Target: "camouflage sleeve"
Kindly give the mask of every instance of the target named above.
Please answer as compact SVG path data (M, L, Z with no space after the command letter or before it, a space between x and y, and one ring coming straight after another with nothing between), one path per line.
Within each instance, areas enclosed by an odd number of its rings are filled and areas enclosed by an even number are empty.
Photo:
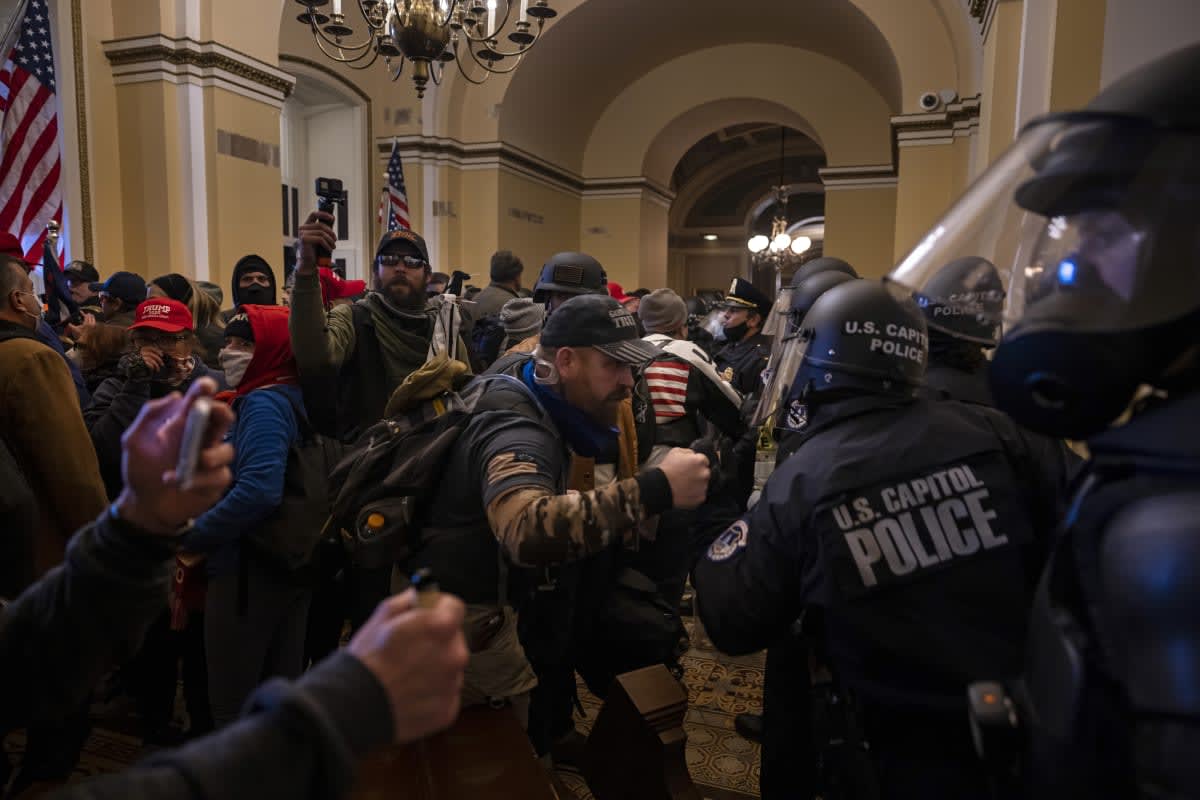
M599 551L630 528L643 520L646 513L641 497L641 485L638 478L628 478L591 491L555 494L543 486L516 486L496 496L487 506L488 521L499 542L515 563L527 566L543 566L579 559ZM512 464L501 463L505 456L499 454L489 465L489 472L511 470Z

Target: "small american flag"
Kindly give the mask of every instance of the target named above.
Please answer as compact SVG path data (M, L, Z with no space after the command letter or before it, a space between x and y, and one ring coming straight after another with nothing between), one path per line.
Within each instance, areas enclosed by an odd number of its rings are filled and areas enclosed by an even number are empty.
M397 142L394 139L386 174L387 182L381 202L378 220L385 231L411 228L408 203L402 165Z
M21 242L27 261L40 264L48 221L62 221L61 165L57 115L56 86L49 17L45 0L29 0L23 20L19 41L0 67L0 115L4 116L0 129L0 229L13 233Z
M684 360L660 360L652 363L645 369L644 373L657 423L664 423L685 416L686 412L685 404L687 395L687 388L691 365Z

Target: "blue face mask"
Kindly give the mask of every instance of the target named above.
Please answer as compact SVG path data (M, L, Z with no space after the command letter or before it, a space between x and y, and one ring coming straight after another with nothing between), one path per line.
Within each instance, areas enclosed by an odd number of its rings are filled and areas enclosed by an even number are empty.
M534 362L532 358L526 365L522 374L524 382L535 394L539 402L550 415L557 429L567 442L573 452L583 457L596 459L606 463L615 463L617 458L619 429L596 423L590 416L566 402L564 398L547 386L534 380Z

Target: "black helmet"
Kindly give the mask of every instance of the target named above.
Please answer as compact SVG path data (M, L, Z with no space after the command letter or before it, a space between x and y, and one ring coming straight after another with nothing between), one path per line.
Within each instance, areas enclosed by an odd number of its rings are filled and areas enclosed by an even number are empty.
M1200 43L1177 51L1134 71L1105 90L1082 111L1047 115L1029 123L1011 148L981 177L891 274L890 278L922 294L941 266L962 255L984 256L996 266L1006 297L1003 315L1004 334L991 365L992 392L998 405L1023 425L1051 435L1083 438L1105 429L1129 404L1140 383L1169 388L1172 380L1194 380L1195 373L1168 379L1166 369L1200 341L1200 230L1195 223L1195 208L1200 202L1200 63Z
M799 430L799 426L794 419L777 419L778 409L790 392L807 347L807 339L800 335L803 320L817 299L831 288L857 279L841 271L827 271L811 275L798 286L788 290L789 309L783 318L787 320L786 329L773 339L771 356L763 373L764 389L751 422L752 426L770 425L777 429Z
M805 317L800 334L808 343L793 387L793 394L847 388L879 393L911 394L923 381L928 355L928 336L924 318L912 298L874 281L854 280L832 287L819 297Z
M572 252L562 252L554 255L544 264L534 289L533 298L536 303L548 302L550 293L559 293L575 295L598 294L607 295L605 273L604 269L596 259L584 253Z
M839 258L827 256L822 256L805 263L799 267L793 275L790 284L793 289L809 278L817 274L828 272L838 272L854 278L860 277L854 268L847 262Z
M835 286L858 279L850 274L834 270L816 273L792 288L790 311L793 329L799 329L805 317L819 297Z
M999 342L1001 316L1004 303L1004 292L997 269L989 260L975 256L968 256L951 260L914 296L925 316L928 326L955 338L969 341L989 347L995 347Z

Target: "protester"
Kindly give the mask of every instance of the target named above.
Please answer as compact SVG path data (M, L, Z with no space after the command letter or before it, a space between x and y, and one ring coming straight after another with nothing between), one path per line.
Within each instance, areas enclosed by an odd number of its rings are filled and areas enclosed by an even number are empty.
M426 289L427 294L431 296L441 295L445 292L450 281L450 275L440 272L433 272L430 276Z
M521 277L524 267L522 261L509 250L500 250L493 254L490 264L490 284L474 298L475 305L472 311L472 316L476 321L499 314L501 308L511 300L518 297L521 287Z
M167 297L187 305L192 315L200 355L206 365L213 369L219 369L217 354L222 345L224 324L219 303L207 293L202 291L188 278L176 272L150 280L147 289L147 298Z
M221 312L222 318L226 321L236 313L239 306L244 304L277 305L277 286L275 276L268 262L256 253L242 257L235 265L231 281L231 295L232 307Z
M184 391L197 379L210 375L223 384L221 374L211 370L194 354L197 345L192 317L186 306L173 299L144 300L136 309L135 321L129 328L131 350L124 355L119 364L121 375L106 379L97 387L92 405L84 415L100 464L100 469L110 498L116 498L121 488L120 466L121 436L147 401L177 390Z
M366 289L366 282L362 280L348 280L343 278L328 267L320 267L318 271L323 305L327 313L333 306L350 304L363 295ZM294 271L291 283L294 287Z
M213 721L219 728L233 721L256 685L267 676L295 678L302 671L305 627L311 591L302 577L278 569L250 544L248 537L283 501L285 472L289 449L300 440L303 401L287 328L288 311L285 307L248 305L228 321L220 357L236 417L230 436L236 451L231 489L214 508L197 518L182 542L187 551L205 556L208 584L204 615L205 646Z
M92 288L93 284L97 284L101 281L99 274L95 267L87 261L77 260L67 263L64 273L71 296L74 301L83 313L91 313L98 316L102 313L98 295Z
M504 331L504 339L499 350L503 352L522 341L540 334L546 315L544 306L534 303L532 299L519 297L507 301L502 307L499 313L499 319Z
M90 288L97 293L100 301L103 322L127 328L133 323L135 310L142 301L146 299L147 291L144 279L134 273L126 271L114 272L104 283L92 284Z
M72 352L74 358L80 369L89 393L93 394L106 379L121 377L119 362L121 357L127 352L129 339L127 330L118 326L103 324L93 324L82 328Z

